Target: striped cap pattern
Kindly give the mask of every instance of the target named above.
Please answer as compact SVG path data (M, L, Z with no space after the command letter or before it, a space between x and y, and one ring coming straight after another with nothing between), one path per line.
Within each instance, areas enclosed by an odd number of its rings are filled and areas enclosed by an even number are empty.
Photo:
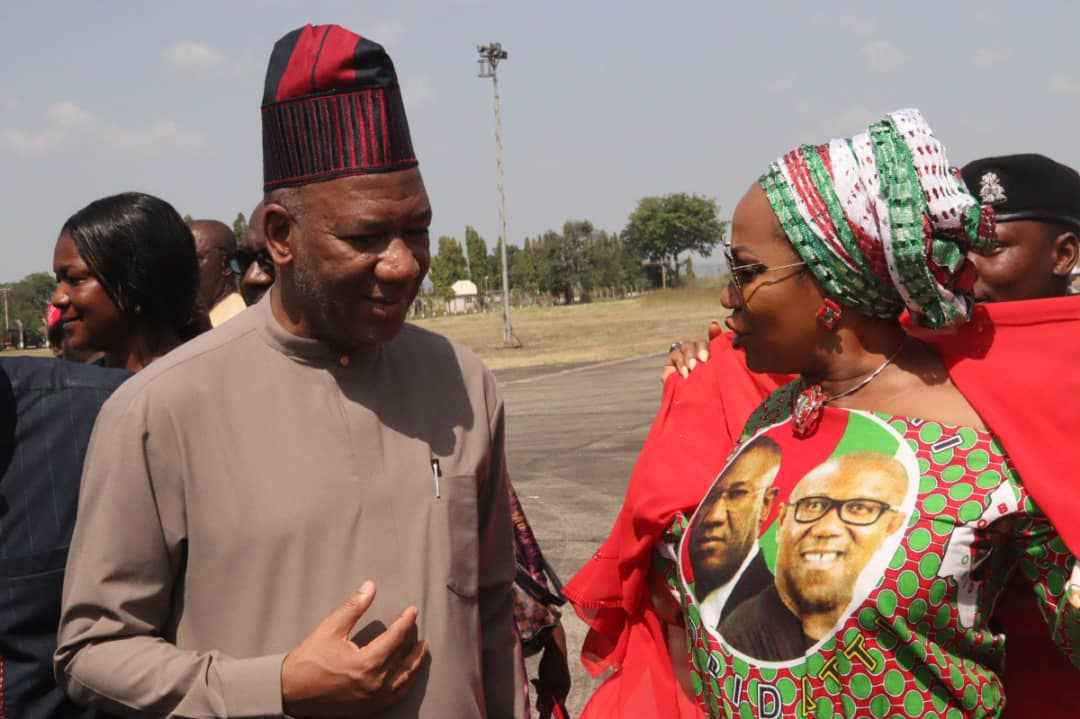
M417 166L400 89L392 61L381 46L336 25L306 26L284 36L276 43L268 66L262 108L264 190L318 182L354 174L395 171Z
M791 151L772 164L760 182L789 240L830 297L866 315L893 318L906 307L920 324L934 329L963 323L970 315L974 268L966 256L967 249L985 253L995 247L993 213L989 207L980 205L948 163L945 151L918 110L904 110L892 113L855 137L818 146L806 145Z

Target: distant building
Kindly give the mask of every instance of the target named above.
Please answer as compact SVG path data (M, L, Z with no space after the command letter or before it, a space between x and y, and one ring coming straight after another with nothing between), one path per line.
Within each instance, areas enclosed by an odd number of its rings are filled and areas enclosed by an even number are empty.
M453 283L451 287L454 297L447 303L448 311L452 314L457 314L469 312L475 310L478 305L478 298L479 294L476 284L468 280L460 280Z

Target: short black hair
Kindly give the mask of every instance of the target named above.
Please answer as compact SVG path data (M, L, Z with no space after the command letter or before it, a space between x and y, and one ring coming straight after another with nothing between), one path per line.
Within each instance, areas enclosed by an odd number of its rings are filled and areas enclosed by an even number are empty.
M229 263L238 253L238 241L234 229L223 222L213 219L196 219L187 220L186 222L194 237L199 224L206 226L209 231L220 233L221 242L218 248L222 255L224 265L232 271Z
M65 223L60 233L70 235L79 254L121 313L151 325L172 329L185 339L193 335L192 329L196 322L196 299L198 284L198 267L193 236L190 229L176 210L166 201L144 193L126 192L96 200L74 214Z

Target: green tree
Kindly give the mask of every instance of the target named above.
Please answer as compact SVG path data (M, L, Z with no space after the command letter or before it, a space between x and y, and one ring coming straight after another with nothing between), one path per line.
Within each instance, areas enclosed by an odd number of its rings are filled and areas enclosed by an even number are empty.
M50 273L39 272L28 275L16 282L0 285L4 289L8 290L7 295L8 319L10 328L17 328L16 320L22 320L24 330L42 331L45 312L56 287L56 281ZM4 319L0 315L0 323Z
M719 210L716 202L709 198L683 193L676 193L657 197L644 197L631 215L622 236L640 257L659 263L662 269L662 284L668 284L666 277L669 271L674 273L674 284L679 284L678 254L693 250L707 257L723 239L727 224L719 219Z
M688 256L685 261L684 278L685 285L692 286L696 283L697 278L694 270L691 256Z
M594 240L595 228L589 220L570 220L564 222L560 252L557 256L558 270L563 273L574 291L580 295L582 301L589 302L591 291L595 288L594 258L589 249ZM572 295L567 299L573 299Z
M511 288L521 290L534 294L547 291L542 282L545 275L545 262L540 246L540 238L532 239L526 238L520 251L508 255L508 263L510 267L511 281ZM514 250L514 245L509 247Z
M573 301L573 284L571 280L565 273L567 263L562 234L549 230L534 240L533 245L533 250L537 258L536 267L537 274L536 279L539 291L556 296L562 296L564 302L568 304Z
M594 288L611 288L624 291L637 288L641 284L642 273L641 262L626 246L625 242L617 235L604 232L596 232L588 247L592 277L591 281Z
M481 293L495 289L499 283L493 275L486 242L472 226L466 226L465 231L465 248L468 271L468 278L474 282Z
M429 276L436 293L447 299L453 297L452 285L456 281L467 278L466 259L460 243L453 237L443 236L438 238L438 254L432 257Z
M501 257L502 241L500 238L496 243L494 250L487 259L488 268L488 290L501 292L502 284L502 268ZM518 255L522 252L522 248L512 244L507 246L507 263L509 284L512 291L519 288L519 280L516 276L515 269Z
M238 247L243 245L244 240L248 230L248 223L243 212L239 212L232 225L233 233Z

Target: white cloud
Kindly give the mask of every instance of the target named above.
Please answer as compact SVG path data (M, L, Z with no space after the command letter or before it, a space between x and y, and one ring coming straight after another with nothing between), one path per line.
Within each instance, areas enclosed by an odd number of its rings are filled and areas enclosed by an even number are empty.
M5 148L14 153L24 156L32 156L45 154L60 146L64 140L63 133L53 129L49 129L33 132L10 128L3 128L0 132L0 140Z
M63 129L71 129L89 126L94 124L95 118L88 112L72 101L61 101L48 106L45 117L51 126Z
M1080 80L1064 74L1059 73L1051 77L1048 83L1048 88L1051 93L1059 95L1080 95Z
M102 143L113 149L141 154L157 154L164 149L196 150L203 145L203 138L199 133L183 130L173 120L164 119L144 128L125 128L101 122L91 113L74 102L66 100L51 104L46 110L43 126L39 129L0 128L0 147L21 156L37 156L63 151L78 144L91 145Z
M785 135L784 142L790 145L801 143L821 143L827 138L848 137L865 130L870 123L880 120L883 114L882 106L874 99L852 97L849 104L841 105L815 97L792 100L792 106L799 123L791 125L794 129Z
M1001 17L996 11L984 8L975 12L974 17L977 22L987 25L999 25L1001 22Z
M906 64L908 57L903 51L890 42L882 40L875 40L866 44L861 48L861 52L871 71L882 73L889 73L898 71Z
M161 120L146 128L124 128L116 126L110 126L103 129L101 136L105 144L114 149L148 155L159 155L163 149L175 148L183 150L195 150L202 146L203 138L201 134L183 130L173 120Z
M225 58L224 54L204 42L194 42L186 41L176 43L162 51L162 56L172 67L182 70L197 70L201 71L210 69L224 62Z
M410 113L429 107L435 103L437 96L435 91L426 75L404 78L402 92L404 101Z
M95 123L93 115L71 101L65 100L51 104L46 110L44 127L36 130L24 130L16 128L0 128L0 139L3 147L16 154L27 156L33 156L45 154L61 149L67 145L72 138L84 130L91 129Z
M840 13L829 13L821 11L813 16L812 20L813 24L842 30L861 38L868 38L876 32L877 24L875 19L861 16L852 12Z
M16 98L8 98L3 101L3 109L6 111L12 111L18 108L21 102Z
M979 48L975 52L972 58L972 62L977 68L984 69L988 69L1006 62L1013 56L1013 50L1006 48Z

